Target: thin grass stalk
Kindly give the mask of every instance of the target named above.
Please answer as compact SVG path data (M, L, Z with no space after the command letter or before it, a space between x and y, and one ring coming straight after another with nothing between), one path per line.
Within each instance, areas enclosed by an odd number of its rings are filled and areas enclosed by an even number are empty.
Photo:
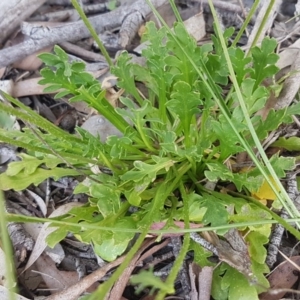
M232 44L232 45L234 48L240 39L242 35L252 18L260 2L260 0L255 0L255 1L250 10L247 16L245 22L244 20L243 24L235 38ZM267 14L266 17L268 17Z
M3 192L0 189L0 220L1 240L3 249L5 256L6 278L7 282L6 287L8 289L9 295L9 300L15 300L16 298L16 287L17 283L15 275L15 268L14 261L13 257L14 257L10 238L7 229L7 224L8 224L6 216L5 207L5 200Z
M71 2L74 7L80 16L86 26L90 32L92 36L96 42L98 46L105 58L110 67L114 64L113 63L106 49L101 41L98 36L95 30L89 21L80 5L79 5L77 0L71 0Z
M300 215L296 207L289 197L277 176L277 175L264 151L262 146L258 138L252 123L245 104L240 88L236 79L235 74L230 58L222 32L220 26L218 22L216 22L216 27L223 50L224 54L235 90L245 119L250 132L256 147L259 153L269 172L268 174L265 172L261 164L257 158L253 151L242 137L237 131L231 123L230 125L235 131L241 142L246 149L249 155L264 177L267 182L270 186L278 199L291 217L296 217ZM209 0L210 7L213 15L216 21L217 15L211 0ZM278 192L276 187L268 175L270 174L272 176L277 186L280 190L280 192ZM225 116L230 122L230 117L226 114ZM296 222L298 228L300 228L300 223Z
M179 13L174 1L175 0L169 0L171 7L176 18L178 22L183 22L183 21L180 14Z
M279 218L272 220L271 219L265 220L260 220L243 222L226 224L218 226L212 226L196 228L182 229L170 229L152 230L148 230L149 234L157 235L170 234L178 234L198 232L218 231L222 231L227 230L234 228L242 228L254 226L259 226L269 224L283 224L284 228L288 224L296 222L300 222L300 218L293 218L284 220L283 219L284 223L282 223L282 219L274 213L273 214ZM136 229L116 228L103 226L96 224L80 224L63 221L58 220L49 218L49 219L44 218L32 217L21 215L7 213L6 218L8 222L38 223L36 222L45 223L50 222L52 225L57 227L62 226L68 226L77 227L82 230L98 230L118 232L135 233L142 233L142 229ZM300 232L293 227L290 227L294 230L290 232L297 237L296 238L300 240ZM255 199L251 198L244 198L246 199L256 204ZM268 211L265 206L265 210L272 215L272 212ZM238 196L242 198L247 196L240 195Z
M268 20L270 13L276 1L277 0L271 0L266 12L266 13L261 23L253 41L249 50L248 53L250 53L250 49L252 49L255 45L256 47L257 42L259 39L263 29Z

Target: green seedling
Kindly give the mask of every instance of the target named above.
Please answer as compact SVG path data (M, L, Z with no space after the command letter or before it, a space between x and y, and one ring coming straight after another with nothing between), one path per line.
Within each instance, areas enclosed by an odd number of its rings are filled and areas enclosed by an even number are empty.
M270 112L265 121L256 113L264 107L271 90L263 85L263 80L273 78L279 69L275 66L279 56L274 53L277 41L265 37L260 47L253 46L247 55L238 46L228 44L234 29L230 28L222 32L217 24L211 43L199 47L186 30L182 22L177 21L172 32L166 25L158 30L153 23L148 23L143 38L149 45L142 53L146 61L145 66L133 63L129 54L124 50L110 70L118 79L117 86L126 92L119 98L123 108L114 108L107 100L99 82L85 71L84 63L69 62L67 54L56 45L53 54L39 55L46 66L41 72L43 78L39 83L46 85L46 92L57 92L55 98L70 96L70 102L84 101L107 119L121 133L122 137L110 136L105 142L78 127L76 135L70 135L42 118L15 99L3 95L19 109L0 103L0 109L34 126L34 130L26 129L22 132L0 130L0 140L28 149L27 154L20 155L20 161L9 164L7 171L0 175L0 190L21 190L32 184L37 184L50 177L55 179L65 176L85 175L86 179L75 188L75 193L86 193L90 200L85 206L73 208L68 214L53 221L53 225L61 224L47 239L50 246L57 244L70 232L81 241L92 244L97 255L110 262L126 251L136 232L140 233L121 266L89 299L103 299L137 251L154 223L165 222L172 228L176 227L174 221L183 221L187 231L191 222L201 224L207 228L220 228L214 232L222 239L232 224L244 224L240 231L246 232L251 270L250 275L223 262L215 271L212 293L215 299L240 299L243 290L255 300L262 291L262 287L251 283L258 281L267 289L268 283L264 276L268 269L265 264L266 253L263 249L268 240L273 219L282 224L299 239L299 232L278 217L265 206L248 196L258 190L263 180L268 181L277 197L293 218L299 215L285 192L278 178L285 177L285 171L294 168L294 159L275 156L268 160L259 142L282 124L292 122L292 115L299 110L300 106ZM148 272L135 276L133 282L145 284L145 279L153 289L158 289L157 299L164 299L165 295L174 292L174 281L188 250L194 251L196 262L202 266L211 265L208 252L190 240L189 234L185 232L182 249L167 280L163 283ZM254 164L247 172L233 171L232 166L237 155L246 151ZM234 185L239 196L222 192L219 187L225 187L229 184ZM142 95L137 86L136 81L146 85L147 95ZM218 185L215 191L207 190L205 185L208 181ZM104 172L94 174L90 166L96 166ZM223 91L230 86L230 93L226 96ZM136 207L136 212L130 213L129 207ZM263 220L268 222L256 226L252 223L259 224ZM258 157L254 152L254 148L258 149Z

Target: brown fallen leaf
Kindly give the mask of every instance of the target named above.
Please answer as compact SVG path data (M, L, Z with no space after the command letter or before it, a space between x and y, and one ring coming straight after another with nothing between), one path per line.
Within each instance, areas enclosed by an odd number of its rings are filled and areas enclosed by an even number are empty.
M194 262L189 265L189 274L191 283L191 287L190 296L191 300L210 300L212 282L213 276L213 267L209 266L206 266L202 268Z
M299 272L297 268L290 262L287 260L280 264L276 267L268 278L270 286L269 292L262 293L260 296L260 300L278 300L282 298L286 293L286 291L279 291L276 293L275 289L289 289L296 283L299 278ZM293 256L288 259L293 262L300 267L300 256Z
M43 253L37 260L36 263L37 268L47 286L51 293L56 293L66 289L71 286L79 282L79 276L76 271L62 271L58 270L54 261L47 255Z
M27 71L35 71L39 69L39 68L43 63L38 57L39 54L47 52L48 53L52 51L53 46L52 46L45 48L34 53L21 60L14 63L12 67Z
M220 260L226 263L238 271L243 274L248 278L252 276L251 265L250 256L249 258L248 248L243 238L240 234L237 229L233 228L228 231L224 236L227 240L219 240L216 245L215 245L218 251Z

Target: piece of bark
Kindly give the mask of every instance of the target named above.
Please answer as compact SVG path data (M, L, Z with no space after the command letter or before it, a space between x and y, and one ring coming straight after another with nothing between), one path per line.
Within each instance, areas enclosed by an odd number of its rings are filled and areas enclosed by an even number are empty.
M126 48L131 42L135 36L138 31L140 27L143 23L144 21L142 13L140 11L136 11L129 14L131 15L126 16L122 23L122 27L121 27L119 35L120 35L120 42L119 42L122 48Z
M184 299L190 299L189 295L191 290L190 282L188 276L188 267L186 261L183 261L183 263L177 275L177 281L179 281L181 285L184 296ZM173 246L173 250L172 251L176 260L181 250L182 246L182 244L181 237L175 236L176 237L171 237L171 242L169 243Z
M32 251L35 243L32 237L27 232L21 223L12 222L8 222L7 227L8 232L12 243L15 255L16 258L18 263L24 261L28 255L29 254L27 253ZM6 201L5 203L7 212L11 213L15 213L16 211L14 207L12 206L10 201Z
M268 247L268 253L266 258L266 262L270 269L273 267L277 260L278 251L281 244L283 235L285 228L280 224L276 224L270 238L270 241ZM287 174L287 192L290 198L299 210L300 202L300 194L298 190L296 178L296 174ZM280 217L284 219L288 219L289 215L285 209L283 208L281 212Z
M36 28L30 39L14 46L0 50L0 68L10 64L25 57L30 54L46 47L52 45L65 41L74 41L89 37L90 33L82 21L76 21L78 22L66 23L66 24L51 28L44 27ZM89 18L92 25L98 33L119 27L123 19L129 14L134 11L140 11L144 18L151 13L151 9L147 4L145 0L138 0L133 5L129 6L120 7L108 13L101 15L101 17L97 16ZM153 0L152 3L155 7L159 7L168 0Z
M197 243L209 251L211 251L214 255L218 256L219 254L217 248L205 239L202 237L197 233L192 232L191 234L190 232L190 238Z
M43 14L42 16L38 16L38 18L34 18L34 20L52 21L56 21L60 20L60 21L64 20L71 21L76 21L80 19L80 17L77 11L73 8L68 9L64 8L62 9L64 10L57 11L53 11ZM108 2L106 3L98 3L94 4L84 5L82 7L86 15L87 14L94 14L106 12L108 10L107 6Z
M4 43L5 41L16 28L36 10L47 1L45 0L1 0L0 21L0 44Z
M203 267L199 275L198 281L199 283L199 293L198 300L210 300L212 282L213 276L213 269L215 269L211 266L206 266L204 267Z

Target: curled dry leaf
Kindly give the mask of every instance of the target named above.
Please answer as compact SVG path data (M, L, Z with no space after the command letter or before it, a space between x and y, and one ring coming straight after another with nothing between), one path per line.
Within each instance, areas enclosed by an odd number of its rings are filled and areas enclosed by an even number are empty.
M36 202L40 209L44 217L45 216L47 215L47 208L45 202L40 196L28 189L26 191L31 195Z

